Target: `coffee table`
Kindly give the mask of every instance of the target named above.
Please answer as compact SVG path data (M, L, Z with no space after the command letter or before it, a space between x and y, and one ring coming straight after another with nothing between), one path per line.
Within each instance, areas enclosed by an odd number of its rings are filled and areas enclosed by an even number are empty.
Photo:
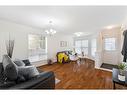
M79 70L80 64L80 58L78 57L72 56L70 57L71 63L75 63L73 65L73 71L75 72Z
M73 62L77 63L78 60L80 60L79 57L71 56L70 58L71 62Z
M80 59L80 63L82 63L85 62L86 63L86 58L88 58L87 56L78 56L78 58ZM84 61L83 60L84 60ZM83 61L83 62L82 61Z
M119 70L115 68L113 68L112 77L113 85L113 89L117 89L116 88L115 84L124 85L122 86L127 86L127 70L125 73L125 81L120 81L118 78L118 76Z

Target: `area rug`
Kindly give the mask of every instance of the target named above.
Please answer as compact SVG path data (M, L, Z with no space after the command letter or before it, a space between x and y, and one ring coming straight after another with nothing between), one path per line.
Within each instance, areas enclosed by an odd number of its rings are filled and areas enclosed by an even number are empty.
M55 78L55 84L57 84L62 80L60 80L57 78Z
M102 63L101 68L112 70L114 68L119 68L117 67L119 66L110 64L104 63Z

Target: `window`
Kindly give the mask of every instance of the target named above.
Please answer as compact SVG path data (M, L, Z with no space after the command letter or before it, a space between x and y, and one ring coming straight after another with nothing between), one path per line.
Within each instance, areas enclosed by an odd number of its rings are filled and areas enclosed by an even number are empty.
M85 55L88 55L88 40L78 40L76 41L75 42L75 52L79 54L81 54L83 51Z
M47 58L46 55L47 51L46 53L46 37L45 37L41 35L37 35L29 34L28 37L28 44L29 54L29 58L31 62L36 61L43 60Z
M104 41L104 49L108 51L115 50L116 49L115 42L116 39L114 38L105 38Z
M96 39L92 39L91 42L91 54L94 58L95 57L96 47Z

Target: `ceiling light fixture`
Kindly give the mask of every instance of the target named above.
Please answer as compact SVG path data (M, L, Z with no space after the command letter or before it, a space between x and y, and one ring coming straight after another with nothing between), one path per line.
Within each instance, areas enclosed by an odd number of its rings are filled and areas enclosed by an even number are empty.
M53 27L53 22L51 21L49 21L49 28L45 30L46 33L51 36L52 34L53 36L56 32L55 28L54 30Z
M84 33L80 32L75 32L74 34L78 37L82 35Z
M119 25L108 25L110 26L106 26L105 29L112 29L118 26Z
M110 29L114 28L112 27L114 26L108 26L105 28Z

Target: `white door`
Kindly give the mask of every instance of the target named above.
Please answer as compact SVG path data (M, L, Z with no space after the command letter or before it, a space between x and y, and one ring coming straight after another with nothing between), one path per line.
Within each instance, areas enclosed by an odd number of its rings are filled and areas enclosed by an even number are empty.
M114 64L114 65L118 64L118 55L119 51L118 53L118 47L117 49L118 45L118 41L117 38L113 37L109 37L107 38L103 38L103 63Z

